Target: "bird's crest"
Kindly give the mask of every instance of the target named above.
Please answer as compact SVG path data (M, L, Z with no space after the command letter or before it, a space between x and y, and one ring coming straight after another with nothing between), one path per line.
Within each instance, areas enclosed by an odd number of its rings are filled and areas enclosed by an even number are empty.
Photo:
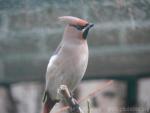
M76 17L70 16L62 16L58 18L60 21L65 22L69 24L75 25L79 25L83 26L89 23L87 21Z

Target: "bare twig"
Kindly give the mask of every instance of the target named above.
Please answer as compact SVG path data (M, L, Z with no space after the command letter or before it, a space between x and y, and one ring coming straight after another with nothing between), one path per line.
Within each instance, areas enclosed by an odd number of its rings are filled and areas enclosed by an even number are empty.
M69 108L70 108L72 113L84 113L80 107L78 103L71 95L66 85L61 85L59 90L59 94L60 92L61 94L64 98L69 106Z
M80 103L94 96L95 96L100 93L106 88L111 85L112 85L113 81L114 80L111 80L107 81L104 85L100 86L99 86L93 91L91 92L93 93L91 93L87 96L79 100L78 103ZM55 113L61 113L66 110L69 109L69 106L66 106L62 108L57 112Z
M90 104L90 100L87 101L88 113L91 113Z
M107 81L104 85L100 86L99 86L93 91L91 93L85 97L84 97L77 102L80 103L92 97L97 95L107 87L111 85L113 82L113 80L111 80Z

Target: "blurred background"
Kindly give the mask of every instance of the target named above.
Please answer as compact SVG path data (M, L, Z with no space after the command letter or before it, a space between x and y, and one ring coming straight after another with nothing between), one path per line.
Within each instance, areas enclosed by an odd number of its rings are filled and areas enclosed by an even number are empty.
M75 92L76 97L80 98L84 97L93 91L95 88L104 86L107 80L114 80L113 84L107 87L100 93L90 99L90 106L92 113L131 113L150 113L150 35L150 0L0 0L0 113L40 113L42 94L44 89L46 68L49 58L61 40L65 25L58 23L57 17L67 15L76 16L87 20L95 24L95 26L89 33L88 40L90 52L89 64L85 76L83 80ZM87 113L87 100L81 104L86 113ZM58 110L61 105L57 105L53 110L54 113Z

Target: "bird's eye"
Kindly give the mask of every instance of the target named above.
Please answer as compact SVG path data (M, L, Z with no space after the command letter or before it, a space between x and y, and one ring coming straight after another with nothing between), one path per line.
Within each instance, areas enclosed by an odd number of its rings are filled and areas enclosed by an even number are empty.
M84 25L85 26L77 25L71 25L70 23L70 26L74 27L78 30L80 30L80 31L84 29L88 24Z

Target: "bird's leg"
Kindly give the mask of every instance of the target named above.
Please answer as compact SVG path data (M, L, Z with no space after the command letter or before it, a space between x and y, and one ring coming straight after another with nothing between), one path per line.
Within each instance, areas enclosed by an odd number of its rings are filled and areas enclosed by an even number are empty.
M74 99L67 87L66 85L61 85L59 91L59 93L61 93L63 97L66 101L69 106L72 113L83 113L83 112L80 107L77 101L75 100L77 99Z
M81 113L79 104L78 104L76 99L71 96L68 100L68 104L70 105L70 109L72 113Z

